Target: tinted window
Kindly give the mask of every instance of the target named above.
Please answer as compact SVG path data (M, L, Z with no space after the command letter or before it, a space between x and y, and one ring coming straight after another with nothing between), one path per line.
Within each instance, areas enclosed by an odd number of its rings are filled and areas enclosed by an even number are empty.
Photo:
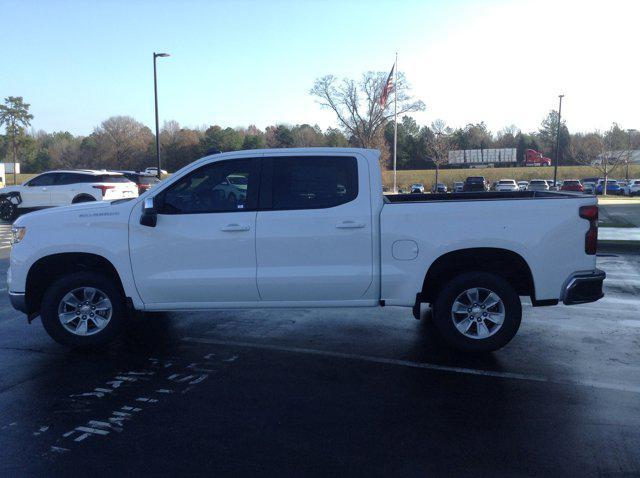
M246 160L225 161L213 163L204 166L180 180L169 188L162 196L160 209L163 214L188 214L255 210L256 204L257 177L253 160Z
M49 186L53 184L57 175L58 174L52 173L47 173L49 174L44 174L36 177L31 180L26 184L29 186Z
M130 181L129 179L122 175L98 175L94 177L92 182L101 183L126 183Z
M304 209L327 208L332 207L349 202L356 198L358 193L357 160L353 158L273 158L273 188L272 205L273 209Z
M89 182L94 177L86 174L76 173L59 173L58 178L56 182L57 185L63 185L83 183Z

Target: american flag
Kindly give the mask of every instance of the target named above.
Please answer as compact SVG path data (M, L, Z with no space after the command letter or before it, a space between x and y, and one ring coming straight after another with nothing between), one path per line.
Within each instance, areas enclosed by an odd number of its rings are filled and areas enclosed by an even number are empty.
M393 86L393 78L395 67L395 63L394 63L387 79L383 88L379 99L379 103L383 108L386 106L389 94L392 90Z

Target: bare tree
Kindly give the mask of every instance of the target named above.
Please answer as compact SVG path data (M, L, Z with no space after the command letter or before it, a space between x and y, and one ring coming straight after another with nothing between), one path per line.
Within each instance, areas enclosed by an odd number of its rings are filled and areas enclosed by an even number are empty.
M434 134L426 136L426 146L427 154L431 157L431 161L436 165L435 186L436 191L439 180L439 172L440 166L448 163L448 152L453 144L452 130L442 119L438 119L431 123L431 132Z
M96 141L98 161L101 167L106 167L118 169L134 169L143 168L149 147L153 141L153 135L148 127L128 116L115 116L109 118L96 127L92 135Z
M413 99L409 94L409 88L402 73L399 73L396 83L389 94L389 101L382 105L379 100L388 78L388 73L382 72L365 72L359 82L347 78L340 80L331 74L316 80L310 93L318 98L318 102L321 106L332 110L336 115L341 126L349 136L355 138L361 147L372 147L381 130L388 120L393 117L394 109L392 99L395 92L393 88L397 89L397 115L424 110L425 106L422 101Z
M580 140L570 145L570 152L574 160L579 163L593 167L604 178L604 182L602 190L603 195L607 195L607 185L609 176L621 165L624 164L628 157L628 150L611 150L610 143L602 134L596 132L584 135Z

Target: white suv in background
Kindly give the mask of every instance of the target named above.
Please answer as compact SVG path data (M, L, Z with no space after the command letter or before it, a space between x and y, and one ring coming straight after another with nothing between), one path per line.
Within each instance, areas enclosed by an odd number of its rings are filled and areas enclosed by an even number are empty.
M635 196L640 195L640 179L630 179L624 187L622 188L624 195L629 196Z
M518 191L519 189L518 185L515 180L511 179L501 179L497 184L495 188L496 191L504 192L513 191Z
M43 208L67 205L84 202L133 198L138 197L138 189L136 185L122 174L104 171L84 170L70 170L66 171L52 171L41 174L20 185L0 188L0 219L12 222L19 213Z

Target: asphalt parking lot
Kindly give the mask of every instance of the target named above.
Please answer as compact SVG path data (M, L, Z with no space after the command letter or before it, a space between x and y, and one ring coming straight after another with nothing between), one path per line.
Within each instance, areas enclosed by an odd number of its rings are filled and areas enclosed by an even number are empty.
M0 221L0 255L4 249L8 249L10 247L11 235L11 225Z
M525 305L523 324L517 337L504 349L484 358L459 355L440 346L427 322L414 320L406 309L351 310L224 311L154 315L135 320L125 334L109 349L85 355L62 348L49 339L38 320L28 326L24 317L10 308L6 290L0 283L0 476L48 475L137 475L182 474L252 475L499 476L528 475L575 476L638 476L640 469L640 256L612 251L599 258L599 266L607 271L606 298L594 304L533 309ZM0 259L0 276L6 273L7 259Z

